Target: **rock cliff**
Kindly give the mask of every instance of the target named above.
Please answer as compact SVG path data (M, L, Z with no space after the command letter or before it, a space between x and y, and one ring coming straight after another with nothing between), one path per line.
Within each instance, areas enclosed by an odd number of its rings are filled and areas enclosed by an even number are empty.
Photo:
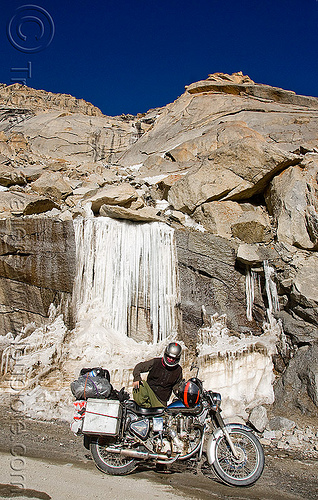
M297 95L293 92L255 83L241 72L230 75L217 73L204 80L188 85L181 96L166 106L135 116L107 117L92 105L68 96L30 89L19 85L0 86L0 282L0 334L17 333L27 321L45 322L49 304L71 296L74 277L75 246L72 219L85 213L85 204L90 201L95 216L105 216L142 222L161 220L175 228L182 295L181 306L183 317L182 335L186 343L191 346L202 323L201 311L204 304L209 314L227 314L229 328L236 334L249 332L260 336L269 305L265 290L264 260L273 268L280 307L273 312L283 325L289 349L279 350L274 358L276 372L280 374L277 392L279 403L301 407L302 411L315 412L318 399L318 363L315 355L318 338L318 254L318 98ZM246 278L252 275L256 281L251 312L247 316Z

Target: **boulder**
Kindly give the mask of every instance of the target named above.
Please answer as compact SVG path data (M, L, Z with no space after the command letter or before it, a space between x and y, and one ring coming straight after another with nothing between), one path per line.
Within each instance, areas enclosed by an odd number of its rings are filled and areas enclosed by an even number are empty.
M296 423L294 421L282 416L276 416L272 418L271 418L268 426L271 431L275 431L284 430L286 431L294 429L296 427Z
M16 168L10 165L8 165L1 163L0 167L0 185L6 187L14 185L22 185L26 184L26 179L20 168ZM1 158L0 161L1 162Z
M136 176L136 181L140 182L144 182L148 183L148 179L157 178L154 182L150 182L151 185L170 175L179 175L183 172L183 176L187 172L196 167L196 161L192 160L186 161L182 163L178 161L172 161L167 155L163 156L155 154L148 157L140 167Z
M266 247L259 244L253 244L243 243L239 245L237 252L237 261L238 261L246 265L253 266L257 266L265 260L275 260L280 256L274 248Z
M92 196L86 197L86 202L91 202L93 212L98 213L102 205L117 205L122 206L128 208L132 202L138 199L138 193L134 187L127 183L123 183L116 186L106 186L100 189Z
M300 162L300 157L291 153L287 153L276 146L267 143L263 137L256 134L255 135L244 137L240 139L229 142L212 153L209 157L213 164L227 169L242 178L243 182L231 190L226 196L227 199L237 200L249 198L254 195L263 192L269 181L273 177L279 172L290 165L293 165ZM245 183L249 184L247 189Z
M164 221L164 219L157 215L158 210L153 207L144 207L137 210L132 209L119 206L106 205L102 205L99 211L100 215L117 219L124 219L133 221L138 222L155 222Z
M215 166L212 162L205 160L201 167L194 172L189 173L180 180L173 184L168 193L168 202L178 211L182 211L188 214L192 214L197 207L207 202L224 198L236 186L240 183L241 179L235 174L225 168Z
M274 217L277 227L277 237L279 241L288 243L297 247L310 250L318 249L318 187L317 183L318 167L318 155L314 154L299 166L291 167L281 173L273 179L265 195L267 205L270 212Z
M230 201L214 201L210 202L204 203L194 211L193 217L197 222L201 223L208 232L230 239L232 235L231 227L238 219L242 215L243 211L242 205L236 202Z
M68 164L68 163L65 159L61 158L60 158L53 161L51 161L46 165L46 169L51 172L65 172L67 168Z
M261 406L254 407L249 416L248 422L259 432L263 432L265 429L268 423L268 419L267 412L265 407L261 405Z
M31 183L31 188L35 191L41 195L49 196L56 200L61 200L65 199L68 195L72 193L72 189L70 184L64 177L61 173L57 172L44 172L37 180Z
M168 195L168 193L172 185L183 177L183 173L181 172L177 172L179 173L172 174L160 180L157 184L158 188L161 190L163 199L167 199Z
M28 166L21 169L23 174L25 177L26 181L30 183L35 181L42 175L43 171L43 166L41 165L31 165L33 166Z
M88 184L88 182L85 186L81 185L81 186L74 189L71 197L73 196L86 198L90 196L94 196L94 193L95 195L98 188L98 185L94 184Z
M293 316L293 315L284 310L276 313L276 317L281 319L283 324L284 333L292 340L293 345L298 345L311 344L318 341L318 327L312 324Z
M196 221L202 224L205 229L210 232L226 238L236 237L247 243L268 242L272 239L270 223L268 216L262 207L254 206L247 203L239 203L231 201L214 201L203 204L195 210L193 216Z
M270 222L267 214L261 210L254 210L246 211L241 214L236 222L231 225L232 235L243 241L247 243L256 243L260 242L267 243L271 241L273 237L271 230Z
M182 163L190 160L194 160L197 152L197 148L194 141L192 143L189 141L175 147L165 154L165 158L169 158L170 159L174 162L178 162Z
M7 214L14 213L22 214L26 205L26 201L29 197L25 193L6 191L0 191L0 214Z
M179 169L179 163L171 161L171 160L163 155L157 154L153 154L145 158L143 162L139 164L140 172L146 175L153 171L155 175L166 173L174 172Z
M145 203L143 198L144 197L140 196L138 198L131 203L129 208L132 210L138 210L144 207L145 207Z
M294 278L290 296L291 302L291 307L294 313L308 322L318 325L318 255L312 254L306 259L304 259L297 272Z
M53 208L58 208L58 205L49 198L39 196L35 194L31 194L22 192L8 191L0 191L0 213L5 214L22 215L26 215L37 214L49 211Z
M191 213L201 204L210 201L222 199L236 200L247 199L263 191L273 176L290 165L294 165L300 161L298 156L290 153L286 153L275 146L268 144L265 140L254 137L248 137L225 144L212 153L196 172L187 174L184 178L174 184L169 192L168 199L175 209Z
M53 209L58 209L59 205L54 202L50 199L45 197L35 196L29 195L24 209L23 211L23 215L30 215L39 214L51 211Z
M290 399L294 399L301 396L304 391L307 394L317 408L318 404L318 343L313 343L315 344L300 347L291 360L278 385L277 390L279 397L280 403L286 402Z

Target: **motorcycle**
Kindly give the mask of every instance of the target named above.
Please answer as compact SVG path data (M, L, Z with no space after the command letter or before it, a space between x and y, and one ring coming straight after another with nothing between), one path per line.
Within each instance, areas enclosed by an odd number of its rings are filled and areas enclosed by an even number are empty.
M77 416L73 425L73 432L84 435L84 446L90 450L97 468L105 473L113 475L124 475L130 473L141 463L147 461L168 466L178 461L185 461L191 459L197 463L201 463L205 453L209 465L223 482L233 486L250 486L260 478L264 467L264 454L261 444L251 429L245 425L234 423L225 424L221 414L221 397L219 393L204 389L201 381L197 376L184 383L178 399L166 407L154 408L139 407L132 399L123 401L95 399L74 402L77 407Z

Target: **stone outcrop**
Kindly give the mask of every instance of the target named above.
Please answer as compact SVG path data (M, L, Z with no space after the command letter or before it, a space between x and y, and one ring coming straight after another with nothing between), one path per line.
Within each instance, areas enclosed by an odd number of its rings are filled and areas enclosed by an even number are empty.
M179 230L176 234L176 238L179 268L180 282L182 293L184 334L193 342L202 323L201 314L201 305L206 305L208 314L218 313L227 315L228 324L231 329L242 332L249 331L260 332L259 328L255 322L248 322L246 318L245 283L245 276L235 269L236 256L238 244L212 234L204 234Z
M201 204L210 201L223 199L238 200L245 200L264 191L272 177L288 166L298 163L300 159L295 155L279 150L276 146L268 145L264 139L260 140L251 137L231 142L218 148L208 158L195 173L190 173L171 187L168 196L169 202L178 210L182 210L191 213Z
M248 77L243 75L241 71L230 75L218 73L212 74L206 79L192 84L186 87L187 92L191 94L206 92L218 92L236 95L246 95L262 99L266 99L285 104L293 104L302 106L306 106L314 108L318 108L318 99L316 98L296 95L294 91L289 91L267 85L255 85L255 82Z
M95 216L113 217L143 223L162 220L175 228L180 280L184 339L190 348L194 346L202 320L202 304L209 314L226 315L232 335L263 334L263 321L268 319L264 261L271 267L281 309L273 311L285 330L287 347L284 354L277 353L275 366L281 375L276 387L277 401L297 406L297 391L302 394L300 403L309 413L317 406L316 373L318 251L318 98L298 96L293 92L255 83L241 72L230 75L218 73L186 87L185 92L171 104L136 116L107 117L91 104L68 96L30 89L17 85L0 87L0 333L18 333L27 322L45 323L50 303L66 303L71 300L75 269L75 245L72 218L88 215L90 205ZM256 279L251 317L247 318L246 280L249 275ZM259 421L264 415L261 410L250 417ZM65 309L65 317L71 326L71 316Z
M51 172L47 171L40 176L37 180L31 183L30 187L40 195L49 196L56 200L61 200L65 198L72 193L72 188L70 184L61 173L57 172Z
M211 201L213 202L204 203L196 209L193 215L194 219L201 224L209 232L227 238L235 237L247 243L269 242L272 238L270 221L267 213L262 207L253 205L246 203L239 203L231 201Z
M23 192L11 191L0 191L0 215L9 216L14 216L38 214L52 210L54 208L58 208L58 205L51 199L47 197Z
M3 156L3 162L1 162L2 158L0 156L0 186L8 187L12 185L24 185L26 182L25 176L23 174L20 169L15 168L9 164L10 165L5 164L7 159Z
M290 361L288 366L283 376L279 381L276 388L276 392L279 406L284 404L294 407L298 405L305 412L309 410L305 406L310 404L310 400L316 406L318 406L318 342L311 345L306 345L299 348L295 355Z
M286 242L297 247L309 250L318 249L318 188L317 184L318 168L318 154L306 155L307 159L298 166L287 169L273 179L268 188L266 195L266 201L269 211L274 217L277 228L277 237L282 242Z
M247 243L268 243L272 240L272 236L270 223L269 219L266 214L256 210L254 211L249 211L245 212L240 216L236 222L232 224L231 228L233 236Z
M94 213L98 213L102 205L117 205L125 207L129 207L132 203L138 199L138 193L129 183L124 183L117 186L111 186L105 187L96 191L94 195L86 198L86 202L91 203L91 207Z
M59 303L63 296L65 300L71 296L75 271L75 252L73 224L69 220L64 223L49 219L28 219L8 219L0 220L0 279L1 283L0 314L0 331L4 333L9 331L18 332L30 321L40 324L47 322L49 305L54 302ZM66 321L71 318L66 315Z
M293 284L291 290L290 299L292 308L295 314L301 318L315 325L318 325L318 255L314 254L302 261L293 280Z
M90 116L102 116L102 112L95 106L87 102L83 99L77 99L71 95L63 94L56 94L42 90L31 89L19 83L16 83L11 85L0 84L0 107L6 107L16 109L40 110L57 109L64 110L75 113L81 113Z
M285 309L276 316L282 320L284 331L289 337L292 341L293 345L298 346L307 344L308 345L314 342L318 341L318 326L308 322L301 319L291 312L289 314Z
M274 144L281 149L291 152L298 150L309 151L317 146L317 123L318 119L317 98L310 98L304 103L283 104L274 100L251 98L244 93L240 95L226 94L212 90L208 93L203 92L191 94L187 91L174 102L166 106L158 115L151 129L126 151L120 157L120 163L126 166L149 162L153 155L166 155L175 148L187 148L197 159L217 149L219 130L227 124L234 121L242 130L242 124L263 136L269 144Z
M120 206L102 205L99 211L100 215L117 219L121 219L133 221L138 222L164 222L165 220L157 215L158 214L158 210L152 207L143 207L138 210L127 208Z

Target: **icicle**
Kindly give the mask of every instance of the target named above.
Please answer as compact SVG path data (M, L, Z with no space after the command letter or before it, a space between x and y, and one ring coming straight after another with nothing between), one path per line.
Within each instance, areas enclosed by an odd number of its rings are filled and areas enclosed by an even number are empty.
M272 314L279 311L279 303L277 289L276 285L271 276L274 275L274 269L269 265L267 260L263 260L263 264L265 279L265 286L268 302L268 307L267 312L269 321L272 327L274 318Z
M77 219L74 222L77 256L77 269L74 288L75 309L79 319L94 311L102 317L104 325L124 335L130 336L133 306L136 310L136 316L140 307L140 301L150 320L154 343L164 339L172 333L178 331L176 305L180 302L177 271L177 263L173 229L162 223L139 224L102 217L101 218Z
M246 304L247 302L246 313L247 319L251 322L253 318L252 314L252 310L254 301L254 281L255 277L253 272L251 270L250 266L247 266L246 273Z

